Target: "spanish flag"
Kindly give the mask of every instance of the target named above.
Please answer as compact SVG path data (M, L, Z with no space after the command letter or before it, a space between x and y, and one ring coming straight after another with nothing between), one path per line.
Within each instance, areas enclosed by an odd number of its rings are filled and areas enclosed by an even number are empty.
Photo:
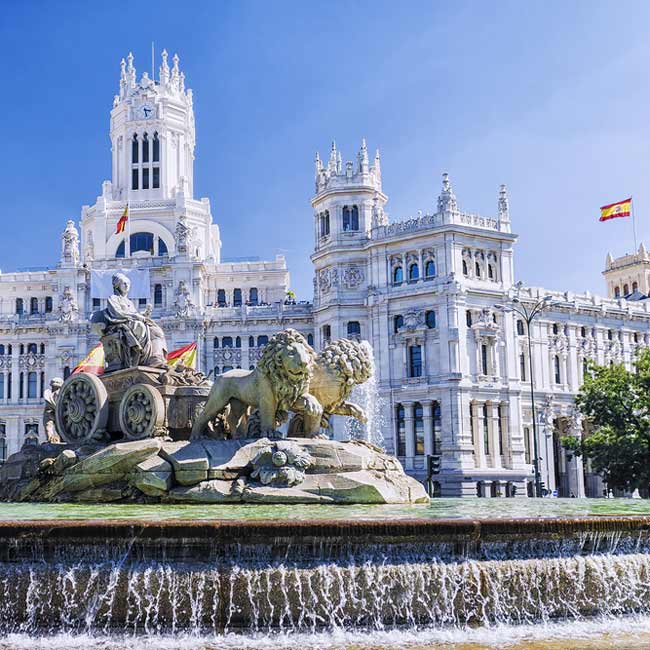
M98 343L74 369L71 374L82 372L98 375L104 374L105 357L102 343Z
M631 212L632 197L618 202L603 206L600 208L601 214L599 221L603 222L611 219L630 216Z
M167 358L167 362L170 367L180 363L182 365L195 370L196 368L196 356L197 344L194 342L168 353Z
M116 234L124 233L128 219L128 203L123 213L117 223L116 230Z

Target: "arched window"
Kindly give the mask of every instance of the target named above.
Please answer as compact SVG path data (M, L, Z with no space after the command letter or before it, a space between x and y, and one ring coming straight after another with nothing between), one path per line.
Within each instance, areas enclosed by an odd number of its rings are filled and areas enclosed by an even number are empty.
M154 306L162 306L163 302L163 295L162 284L154 284Z
M37 346L38 345L34 343L30 343L27 347L27 352L31 354L36 354L38 349Z
M585 338L587 334L586 333L586 328L583 326L580 331L581 333L581 337L584 338Z
M488 278L492 280L496 279L495 278L494 269L492 265L493 264L488 264Z
M319 217L320 225L320 237L327 237L330 233L330 218L329 211L325 210L324 212L320 213Z
M435 261L431 260L428 260L425 265L425 277L429 278L434 277L435 277L436 273L436 268Z
M620 288L617 286L615 286L614 289L614 296L618 298L619 296L620 298Z
M213 342L213 347L214 349L218 349L219 347L219 341L218 337L214 337Z
M636 343L638 343L639 339L638 332L634 332L633 337L633 341Z
M607 333L607 337L609 341L613 340L613 334L612 330L608 330Z
M22 315L24 312L24 303L22 298L17 298L15 302L16 306L15 310L17 315Z
M393 269L393 283L395 284L399 284L403 282L403 270L401 266L398 266Z
M419 279L419 267L417 263L414 263L409 266L409 281L414 281L418 279Z
M477 261L475 264L475 273L476 277L480 279L481 277L481 268L479 263Z
M420 403L415 403L413 408L414 414L415 445L415 455L424 455L424 427L423 408Z
M219 307L225 307L226 305L226 297L225 290L220 288L217 292L217 303Z
M268 336L266 335L261 335L257 337L257 346L260 347L265 346L268 342Z
M138 137L135 133L132 140L132 164L137 164L139 161L139 156ZM137 187L133 187L133 189L137 189Z
M255 347L255 339L253 336L249 336L248 340L248 344L250 348Z
M25 353L25 348L24 344L20 344L19 348L19 352L21 355Z
M233 292L233 306L241 306L242 304L242 293L241 288L235 288Z
M166 244L162 238L159 238L158 243L158 256L167 256L168 254L168 249Z
M5 353L5 346L4 344L0 344L0 355L4 355Z
M359 213L358 206L354 206L344 206L342 211L343 217L343 231L359 231Z
M242 346L241 337L239 336L238 335L235 339L235 347L237 348L241 348Z
M623 295L626 296L629 294L629 286L628 284L624 284L623 287Z
M558 327L557 323L553 323L552 328L553 335L554 334L558 334Z
M45 373L41 371L40 376L40 386L39 397L42 398L44 397L45 385Z
M555 383L557 384L561 384L561 375L560 358L557 354L554 357L554 373Z
M7 349L7 354L11 355L12 353L12 345L10 344L8 344Z
M472 314L471 310L466 310L466 325L469 327L473 326L472 325Z
M326 344L330 342L331 338L331 326L328 324L322 326L322 331L321 329L323 342Z
M223 371L221 372L225 373L230 371L233 370L233 366L227 365L228 366L223 366Z
M360 337L361 333L361 327L359 321L350 321L347 325L347 334L348 338L353 337Z
M116 258L125 258L125 240L122 240L118 247L116 251Z
M313 346L314 342L314 339L313 334L309 333L307 336L307 341L310 346Z
M398 405L396 411L396 427L397 449L397 455L402 457L406 455L406 437L405 414L405 410L402 405Z
M468 276L468 270L467 261L463 259L462 262L462 272L464 276Z
M45 299L45 312L50 314L53 310L53 300L51 296L47 296Z
M637 282L633 282L632 287L632 292L636 292L638 289L638 284Z
M32 297L31 299L30 297L30 314L34 314L38 313L38 300L36 297Z
M233 338L230 336L224 336L222 339L222 348L233 348Z
M430 310L425 312L425 322L427 327L431 329L432 329L436 327L436 316L435 311Z
M37 397L37 372L28 372L28 386L27 397L31 399Z
M393 327L394 333L397 333L402 326L403 328L404 322L404 320L402 315L396 315L393 320L394 325Z
M149 145L148 134L145 132L142 139L142 163L149 163Z
M524 324L523 320L519 319L520 320L517 320L516 328L518 336L519 335L524 335L525 331L524 328Z
M153 137L153 141L152 162L160 162L160 144L159 137L157 132L155 132Z
M140 251L145 251L153 255L154 253L154 235L149 232L139 232L130 235L130 251L131 255Z
M249 289L249 303L254 306L258 305L258 289L254 287Z

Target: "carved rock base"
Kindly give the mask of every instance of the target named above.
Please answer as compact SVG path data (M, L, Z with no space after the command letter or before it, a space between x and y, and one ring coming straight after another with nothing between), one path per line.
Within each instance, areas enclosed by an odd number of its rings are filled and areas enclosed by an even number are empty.
M29 448L11 456L0 470L0 499L7 501L179 503L219 504L224 503L306 503L375 504L427 503L428 498L421 483L406 475L398 460L369 445L358 441L341 442L329 440L297 439L216 440L165 442L155 438L114 444L104 448L80 447L73 450L65 444L46 444Z

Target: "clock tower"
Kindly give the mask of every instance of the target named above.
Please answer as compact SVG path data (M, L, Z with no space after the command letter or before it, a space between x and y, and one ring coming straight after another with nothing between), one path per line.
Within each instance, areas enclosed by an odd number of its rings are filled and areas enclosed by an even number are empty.
M116 200L140 201L150 199L171 199L181 190L188 199L193 197L193 167L195 140L195 127L192 90L186 90L184 73L179 70L179 57L174 54L171 70L168 64L168 53L163 51L158 81L151 79L146 72L137 80L132 54L121 61L120 89L114 100L110 124L110 136L112 147L112 198Z

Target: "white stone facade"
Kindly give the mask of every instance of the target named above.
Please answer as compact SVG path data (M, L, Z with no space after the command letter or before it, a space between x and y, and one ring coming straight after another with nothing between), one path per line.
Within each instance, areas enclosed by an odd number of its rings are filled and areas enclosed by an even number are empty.
M50 379L68 373L96 342L87 319L104 301L90 296L91 270L149 268L152 312L166 331L170 349L197 341L200 369L207 373L254 366L267 337L283 327L295 327L319 348L330 338L366 338L373 344L385 445L402 459L408 472L424 481L428 454L441 456L442 472L434 478L442 495L525 496L532 480L532 421L527 337L515 314L498 310L518 292L520 301L531 302L550 294L554 304L533 323L532 344L542 481L561 495L602 495L602 484L579 460L566 454L558 442L561 435L582 435L583 423L572 402L581 382L584 359L631 364L637 347L650 345L650 301L600 297L515 286L513 264L515 242L505 186L498 192L496 218L461 212L448 175L444 175L440 195L431 213L391 223L386 212L379 153L370 160L364 141L355 162L344 163L334 144L326 165L316 158L315 191L312 201L314 225L314 302L288 300L289 274L283 256L269 261L221 261L221 238L208 199L193 198L194 126L193 101L175 56L170 70L165 52L156 82L144 74L138 82L132 57L122 64L120 84L111 113L112 179L104 182L94 205L82 207L80 225L68 220L62 234L60 263L56 268L0 274L0 439L5 438L5 453L16 452L31 429L42 435L42 394ZM644 248L630 264L608 259L607 269L643 274L647 258ZM126 233L116 233L116 224L128 204L130 214ZM336 436L344 435L344 421L334 422ZM615 281L606 276L611 296Z

